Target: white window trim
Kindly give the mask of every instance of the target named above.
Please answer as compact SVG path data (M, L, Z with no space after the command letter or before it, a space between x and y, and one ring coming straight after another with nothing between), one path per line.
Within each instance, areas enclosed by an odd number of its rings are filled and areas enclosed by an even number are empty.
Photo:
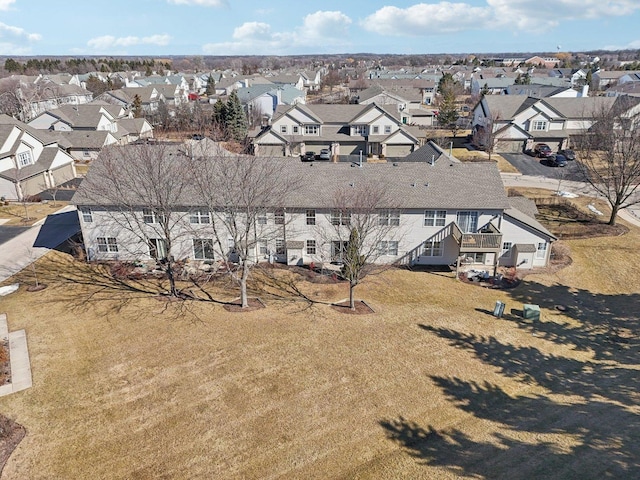
M446 222L446 214L447 214L446 210L425 210L424 214L424 218L423 225L427 227L445 226Z
M191 224L211 224L211 217L210 212L200 209L190 212L189 220Z
M103 253L118 253L118 246L116 237L97 237L98 252Z
M193 256L195 260L214 260L214 244L213 239L207 238L192 238ZM207 245L209 246L209 250L210 256L207 256ZM198 256L198 251L202 252L201 253L201 257Z

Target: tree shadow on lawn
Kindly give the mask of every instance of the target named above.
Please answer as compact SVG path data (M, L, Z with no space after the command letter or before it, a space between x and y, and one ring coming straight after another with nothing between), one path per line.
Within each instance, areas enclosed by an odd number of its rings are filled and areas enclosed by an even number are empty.
M547 287L532 283L529 287L511 293L512 299L525 303L535 303L535 299L544 298L547 305L568 304L563 314L575 319L576 323L558 322L544 313L541 321L534 321L511 315L501 320L531 333L535 337L578 351L589 352L591 358L585 361L556 354L549 354L531 345L514 345L493 336L477 335L419 324L426 332L447 340L451 346L468 351L474 358L498 370L501 375L527 385L544 388L549 393L533 395L510 395L500 385L451 377L430 376L455 407L478 418L499 424L500 431L494 431L491 440L476 441L461 429L436 430L431 426L423 427L401 416L394 419L384 419L380 423L389 438L400 445L411 455L430 465L448 467L457 474L493 478L640 478L640 393L640 340L631 332L637 332L640 322L637 316L640 294L602 295L558 285ZM543 435L561 435L565 440L543 439Z

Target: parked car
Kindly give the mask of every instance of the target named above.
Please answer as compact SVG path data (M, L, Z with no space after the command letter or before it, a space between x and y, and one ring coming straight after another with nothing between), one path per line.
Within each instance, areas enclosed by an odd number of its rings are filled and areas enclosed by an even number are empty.
M575 160L575 153L573 150L569 149L564 149L566 150L559 150L559 152L558 153L562 155L567 159L565 160L571 161Z
M554 167L565 167L567 163L567 160L565 156L561 154L557 154L549 157L547 159L548 165Z
M543 143L539 143L534 146L534 152L535 156L540 157L547 158L552 156L553 155L553 151L552 150L547 144Z
M305 154L301 155L301 159L303 162L307 162L314 161L316 156L316 153L313 151L307 151Z
M329 161L330 159L330 150L328 149L321 149L319 154L318 154L316 158L319 160L324 160Z

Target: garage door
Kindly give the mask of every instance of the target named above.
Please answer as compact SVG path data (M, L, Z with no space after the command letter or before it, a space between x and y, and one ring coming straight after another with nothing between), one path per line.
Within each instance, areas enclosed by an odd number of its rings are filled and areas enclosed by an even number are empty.
M517 140L519 141L498 141L494 150L497 153L523 153L524 142Z

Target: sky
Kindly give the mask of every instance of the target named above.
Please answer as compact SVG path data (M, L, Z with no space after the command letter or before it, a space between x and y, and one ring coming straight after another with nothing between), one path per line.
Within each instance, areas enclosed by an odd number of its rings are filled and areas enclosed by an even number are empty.
M126 55L149 56L178 55L281 55L349 53L408 54L448 53L571 52L604 49L640 49L640 0L477 0L428 2L389 0L326 0L311 2L270 0L0 0L0 56L46 55L53 56Z

